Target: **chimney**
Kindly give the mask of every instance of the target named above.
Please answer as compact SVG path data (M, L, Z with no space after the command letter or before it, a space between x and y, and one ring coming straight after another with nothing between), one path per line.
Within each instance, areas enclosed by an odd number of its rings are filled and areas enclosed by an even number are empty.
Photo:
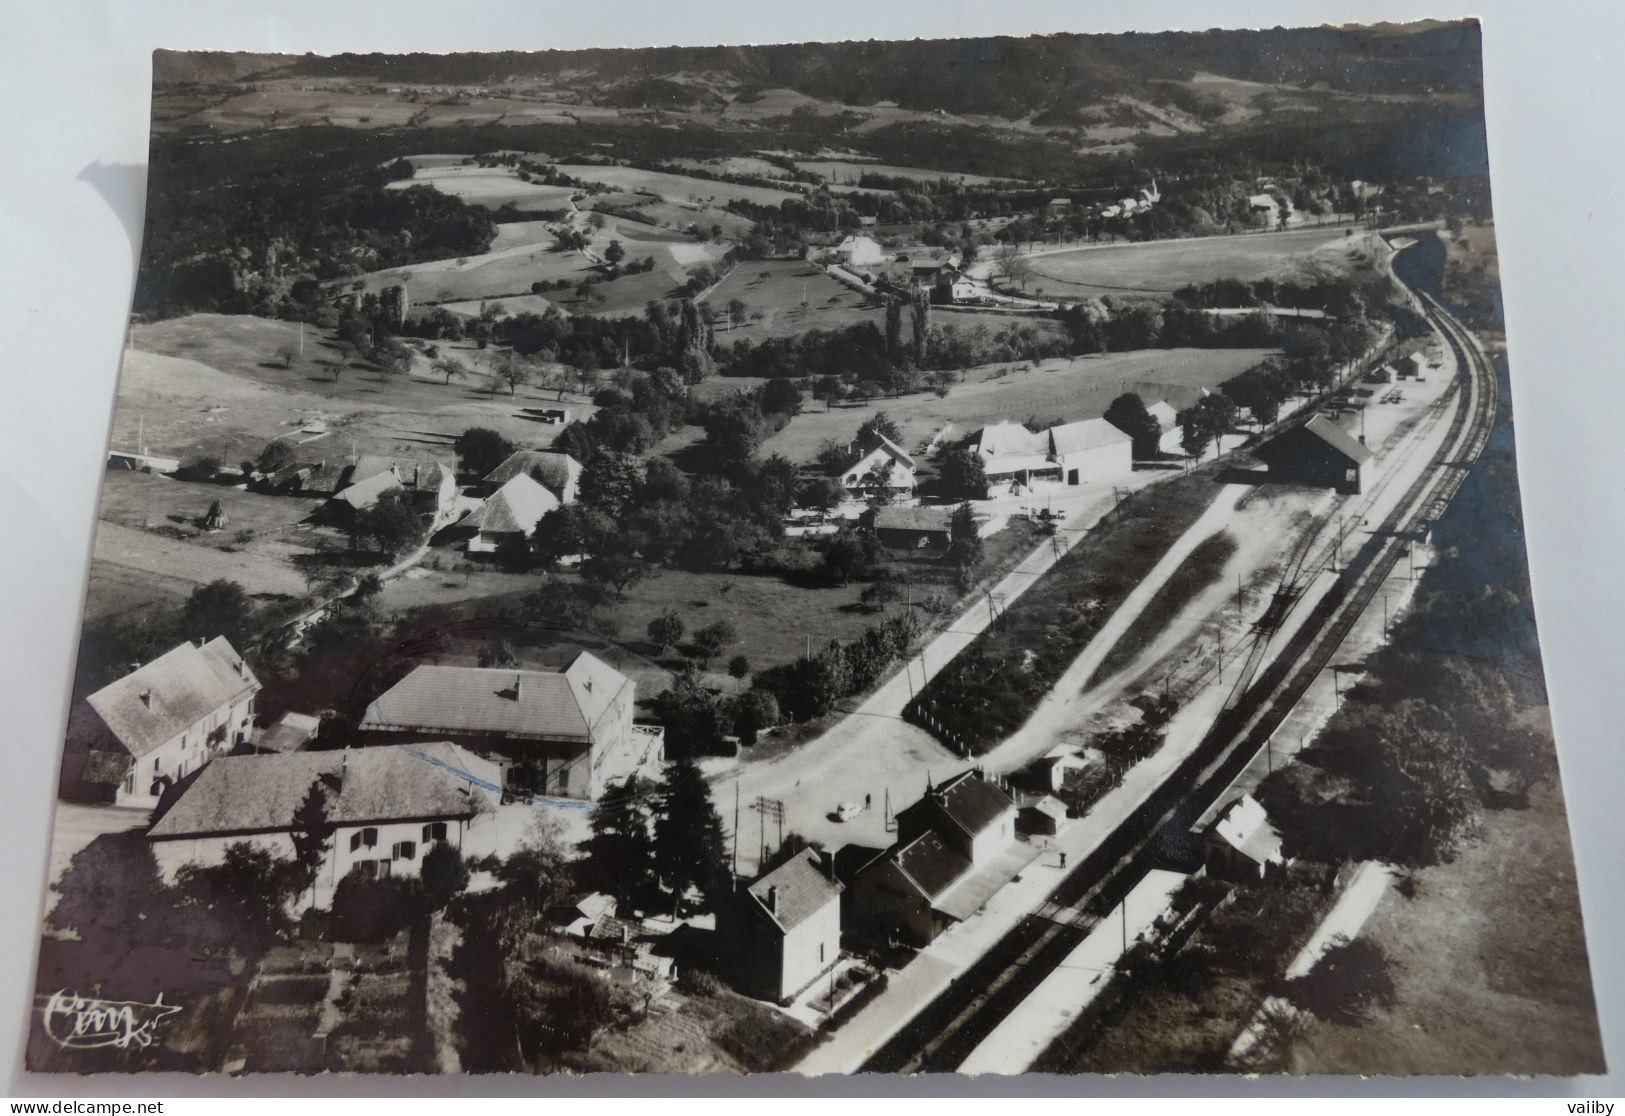
M836 879L833 852L828 849L818 849L818 855L819 863L827 878L833 883Z
M149 687L140 691L139 698L144 707L150 708L151 702L151 691Z
M766 892L765 901L765 905L770 913L776 915L778 912L778 889L776 885L770 885Z

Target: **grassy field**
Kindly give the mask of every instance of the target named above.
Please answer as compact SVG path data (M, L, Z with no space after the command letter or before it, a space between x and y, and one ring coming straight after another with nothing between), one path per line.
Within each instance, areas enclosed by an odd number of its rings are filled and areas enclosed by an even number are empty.
M1135 659L1197 595L1214 582L1224 565L1237 550L1237 542L1229 532L1221 531L1202 541L1169 577L1129 628L1113 646L1085 685L1087 689L1110 677Z
M325 420L331 433L299 446L301 460L337 459L355 452L408 456L449 455L449 441L471 426L488 426L520 445L543 449L561 430L527 414L526 408L555 403L556 393L527 385L514 396L487 393L483 372L495 350L480 351L470 343L441 343L441 350L476 371L476 377L446 384L431 372L427 359L420 355L411 376L391 377L352 363L335 383L331 372L339 357L326 338L307 326L303 356L284 369L277 350L298 343L298 324L249 316L199 314L133 327L133 345L121 372L112 439L115 446L131 446L141 431L153 452L182 457L207 453L232 463L254 455L272 438L289 435L311 419ZM582 419L593 411L590 404L566 393Z
M587 164L558 164L560 172L578 180L602 183L618 190L656 195L670 202L706 204L720 207L735 199L767 206L776 206L786 200L801 196L795 191L743 185L628 167Z
M719 347L741 340L759 341L765 338L799 334L813 328L840 329L863 321L882 322L884 309L867 305L865 296L835 281L817 266L801 261L770 260L741 262L709 295L707 301L721 312L734 297L746 303L746 320L729 329L724 325L717 333Z
M443 166L419 167L412 178L390 183L389 189L402 189L418 186L427 186L460 199L468 204L494 209L510 204L521 210L552 210L567 208L575 188L522 181L513 168L449 165Z
M1163 296L1184 285L1231 279L1253 281L1265 278L1302 280L1372 270L1373 235L1356 230L1347 238L1343 230L1332 228L1130 244L1083 247L1036 255L1029 260L1035 286L1043 286L1046 297L1129 296Z
M935 182L944 178L969 185L987 185L1000 180L974 174L947 172L913 167L876 163L835 160L797 160L798 169L815 174L831 182L854 184L865 172L897 178L905 178L918 182Z
M1100 416L1119 393L1138 392L1148 405L1164 398L1177 407L1189 405L1206 388L1216 387L1269 355L1269 351L1249 349L1221 350L1147 350L1040 361L1027 371L1002 371L1005 365L973 370L964 384L953 386L945 399L928 392L827 410L813 400L789 425L763 443L763 453L781 453L797 462L811 462L825 439L848 440L875 411L884 410L902 426L904 448L912 452L946 424L953 424L953 437L965 436L984 424L1005 419L1021 422L1033 416L1044 421L1071 421Z
M1364 1025L1351 1027L1316 1021L1295 1048L1291 1070L1296 1073L1429 1074L1548 1074L1560 1076L1601 1072L1603 1061L1583 937L1569 834L1559 786L1549 778L1532 793L1529 809L1486 811L1479 837L1455 862L1418 872L1419 893L1409 900L1391 891L1362 935L1389 956L1398 1000L1389 1008L1378 1008Z

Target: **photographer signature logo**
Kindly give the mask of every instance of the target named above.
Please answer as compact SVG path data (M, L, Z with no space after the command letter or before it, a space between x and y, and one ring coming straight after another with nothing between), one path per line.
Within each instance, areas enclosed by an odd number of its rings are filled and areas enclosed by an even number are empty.
M154 1002L105 1000L85 997L64 990L51 994L43 1009L43 1025L46 1035L59 1046L69 1049L130 1048L146 1048L155 1042L159 1023L182 1010L180 1006L165 1004L161 992Z

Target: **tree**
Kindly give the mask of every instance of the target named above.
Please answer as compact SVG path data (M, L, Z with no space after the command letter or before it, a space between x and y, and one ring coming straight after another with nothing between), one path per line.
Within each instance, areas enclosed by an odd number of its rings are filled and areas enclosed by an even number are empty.
M723 828L709 788L697 767L686 757L668 765L659 793L659 811L655 819L656 865L662 880L672 890L674 906L680 906L684 895L691 889L699 890L708 904L727 894L729 872Z
M189 639L210 639L224 635L234 646L243 647L254 613L254 606L246 590L238 583L225 579L217 579L191 591L182 609L181 619L182 633Z
M255 461L255 467L259 472L267 474L274 473L295 463L297 458L293 447L285 441L276 440L267 444L261 451Z
M736 627L728 620L724 619L698 629L693 633L692 640L694 648L702 660L708 662L722 651L724 647L737 641L739 637Z
M1150 414L1141 396L1133 392L1120 395L1110 404L1103 417L1114 426L1131 437L1133 441L1132 454L1136 459L1145 460L1155 459L1160 454L1161 426L1157 419Z
M441 909L466 890L470 877L470 872L457 846L445 841L435 841L424 853L420 869L420 877L424 896L431 910Z
M649 563L629 548L615 548L611 547L588 554L581 564L581 572L584 579L590 583L602 587L612 587L618 599L624 598L626 592L646 577L650 571Z
M675 610L667 609L648 623L646 633L651 643L661 652L681 642L686 630L683 620Z
M1191 457L1199 458L1210 443L1214 444L1216 457L1219 447L1216 441L1233 425L1235 414L1235 403L1225 396L1218 393L1204 397L1191 407L1178 413L1178 422L1182 431L1182 446Z
M611 265L620 263L626 256L626 251L618 239L612 239L604 252L604 259Z
M489 473L515 452L515 446L496 431L475 426L464 431L454 442L454 450L459 460L461 470L466 475L482 477Z
M970 503L962 503L956 507L950 518L950 544L944 560L959 572L962 580L967 580L972 572L981 565L984 559L984 546Z
M331 822L327 810L327 790L322 778L314 780L293 816L293 824L289 834L293 849L297 883L300 888L309 887L313 888L312 901L315 902L314 887L336 828Z
M823 550L821 565L824 576L831 581L846 587L853 580L870 576L879 560L879 543L872 533L859 534L846 528L830 537Z
M885 324L885 350L888 358L894 365L902 360L905 355L902 350L902 317L901 300L889 299L886 305Z
M576 873L583 886L604 892L614 897L623 911L646 908L656 894L655 847L649 831L649 815L642 786L634 775L620 783L611 783L601 794L590 815L590 837L581 845L585 856Z
M572 887L572 864L558 823L544 814L537 814L519 845L497 869L496 876L505 884L505 892L526 910L538 913L566 898Z
M1373 1009L1392 1005L1395 999L1395 987L1388 969L1388 960L1381 947L1365 939L1336 939L1310 972L1286 984L1286 993L1293 1003L1326 1021L1352 1027L1364 1021Z
M477 665L482 668L518 668L519 660L515 648L505 639L497 638L481 648L477 656Z
M945 493L953 498L964 500L973 499L986 499L988 492L988 482L982 458L964 445L957 445L949 448L941 457L939 467L939 477Z
M277 354L281 361L284 369L290 368L294 360L298 355L298 349L293 345L289 344L285 344L277 348Z
M435 360L432 365L433 371L444 376L447 386L451 383L454 378L462 378L469 375L469 370L461 361L449 356L444 356Z
M749 659L745 655L739 654L730 659L727 669L730 676L737 680L742 680L750 674L751 667Z
M403 376L408 374L414 361L413 349L400 342L392 339L377 347L373 356L385 374L391 376Z
M356 512L350 530L352 545L371 542L375 551L391 560L409 545L417 541L425 527L419 516L413 509L403 492L396 490L383 493L372 506Z
M635 454L605 451L594 454L585 464L578 485L578 499L583 508L600 513L613 521L617 520L631 504L643 477L643 466Z
M896 574L889 570L884 570L862 591L860 598L864 606L878 610L883 610L891 603L899 599L903 594L903 589Z
M762 731L780 724L781 714L777 700L769 690L753 687L733 702L733 726L742 746L753 746Z
M764 413L793 416L799 413L802 403L802 395L793 382L787 378L777 378L769 381L762 389L761 406Z
M291 922L284 906L296 879L288 863L276 859L269 851L245 842L230 844L221 862L214 865L186 864L177 871L176 884L178 915L190 930L213 947L255 954L262 952L287 932Z
M888 415L886 411L882 410L877 412L862 424L857 431L856 444L866 450L878 445L878 438L882 436L894 444L900 444L903 437L901 428L897 422Z
M923 288L917 288L913 293L911 307L912 345L912 356L916 366L924 367L926 362L930 324L930 301L929 292Z

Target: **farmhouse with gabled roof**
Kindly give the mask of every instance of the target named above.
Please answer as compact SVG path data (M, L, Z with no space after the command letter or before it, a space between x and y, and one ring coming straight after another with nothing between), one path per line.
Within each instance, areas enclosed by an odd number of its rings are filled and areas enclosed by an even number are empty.
M580 652L563 670L545 671L422 664L369 704L358 728L384 741L447 740L498 759L510 784L554 796L592 800L633 751L632 732L636 683L587 652Z
M184 643L88 696L70 715L62 784L64 795L108 800L119 806L153 806L172 785L224 753L252 741L254 701L261 682L224 636L206 642Z

